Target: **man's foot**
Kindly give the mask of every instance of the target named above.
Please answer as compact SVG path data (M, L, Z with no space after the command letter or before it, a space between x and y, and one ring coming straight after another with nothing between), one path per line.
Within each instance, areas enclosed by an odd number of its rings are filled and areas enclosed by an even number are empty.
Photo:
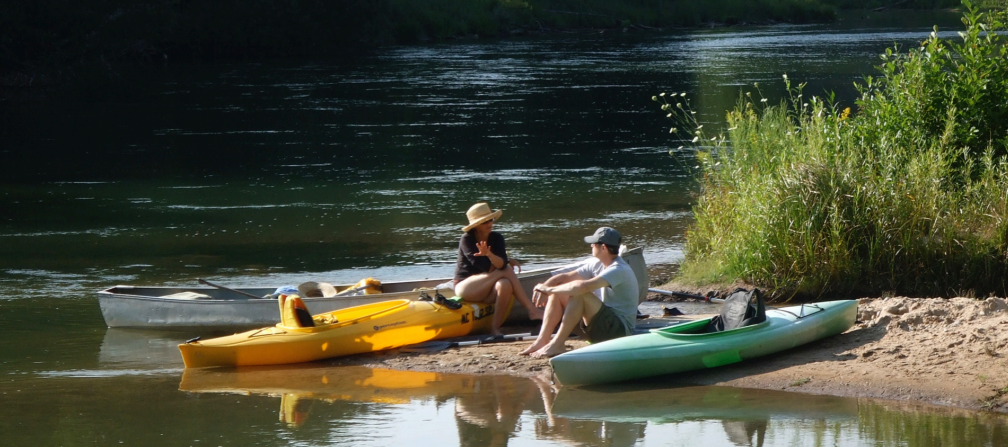
M548 345L530 354L531 358L551 358L558 355L562 354L566 351L566 347L564 344L560 344L560 346Z
M548 340L543 340L537 339L534 343L525 349L520 352L519 351L519 355L529 355L543 348L548 342Z

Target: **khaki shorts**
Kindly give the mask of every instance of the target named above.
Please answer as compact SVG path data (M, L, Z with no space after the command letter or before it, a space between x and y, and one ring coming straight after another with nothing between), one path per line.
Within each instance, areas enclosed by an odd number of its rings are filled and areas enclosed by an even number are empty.
M591 320L587 326L584 325L583 321L579 324L591 343L596 343L629 335L631 334L612 308L603 304L599 311Z

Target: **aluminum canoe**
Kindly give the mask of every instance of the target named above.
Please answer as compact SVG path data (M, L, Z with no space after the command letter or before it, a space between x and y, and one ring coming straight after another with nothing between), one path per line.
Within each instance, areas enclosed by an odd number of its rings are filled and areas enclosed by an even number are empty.
M99 303L104 320L109 328L142 328L177 329L190 328L244 329L279 323L280 317L275 299L255 299L231 291L209 287L152 287L119 285L98 292ZM399 299L418 300L423 292L432 297L436 292L448 297L455 295L451 289L434 289L448 278L382 283L383 293L367 295L328 297L302 297L312 315L358 306ZM550 277L550 268L519 274L524 289L529 293L536 284ZM273 287L239 287L234 289L255 296L268 296L277 289ZM527 317L525 309L519 305L514 307L514 313L521 313L510 318ZM353 286L352 284L336 285L337 292ZM200 295L207 298L192 298Z
M228 329L248 329L278 323L281 319L274 299L255 299L226 290L209 287L158 287L119 285L97 292L98 300L106 325L111 328L145 328L168 329L203 328ZM398 299L418 300L420 296L418 289L426 289L426 293L433 295L435 286L447 282L450 277L422 280L382 283L383 294L322 298L302 297L311 314L325 313L345 308ZM641 286L640 302L646 298L648 279L642 248L635 248L623 253L623 258L631 265ZM525 293L531 297L533 287L549 278L558 268L546 268L524 272L518 275ZM256 296L265 296L275 292L277 285L265 287L240 287L234 289ZM529 315L522 305L515 305L507 321L514 322L525 321ZM448 297L453 296L454 291L439 288L439 293ZM337 292L352 287L351 283L336 286ZM197 294L208 298L193 299Z

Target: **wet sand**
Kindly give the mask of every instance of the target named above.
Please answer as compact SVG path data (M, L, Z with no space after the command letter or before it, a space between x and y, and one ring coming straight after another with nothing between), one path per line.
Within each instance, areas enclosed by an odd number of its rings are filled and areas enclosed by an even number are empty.
M827 395L874 398L949 406L973 410L1008 412L1008 304L1003 298L860 298L858 323L843 334L760 359L712 369L666 376L662 379L676 385L716 385L778 390ZM517 354L532 341L508 342L414 352L404 350L340 359L334 363L360 365L405 370L485 374L507 374L550 379L549 360L531 358ZM641 305L641 312L656 316L639 321L642 326L661 327L677 320L661 316L661 306L686 308L688 314L677 319L703 317L698 312L716 312L717 307L682 305L649 300ZM567 342L568 349L577 349L588 344L580 339ZM509 327L507 333L526 333L532 327Z

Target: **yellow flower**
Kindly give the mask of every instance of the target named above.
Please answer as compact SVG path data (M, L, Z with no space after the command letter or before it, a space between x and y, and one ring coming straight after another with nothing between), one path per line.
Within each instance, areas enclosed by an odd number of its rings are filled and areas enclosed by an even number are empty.
M846 107L842 112L840 116L840 120L846 120L849 116L851 112L851 111L850 107Z

